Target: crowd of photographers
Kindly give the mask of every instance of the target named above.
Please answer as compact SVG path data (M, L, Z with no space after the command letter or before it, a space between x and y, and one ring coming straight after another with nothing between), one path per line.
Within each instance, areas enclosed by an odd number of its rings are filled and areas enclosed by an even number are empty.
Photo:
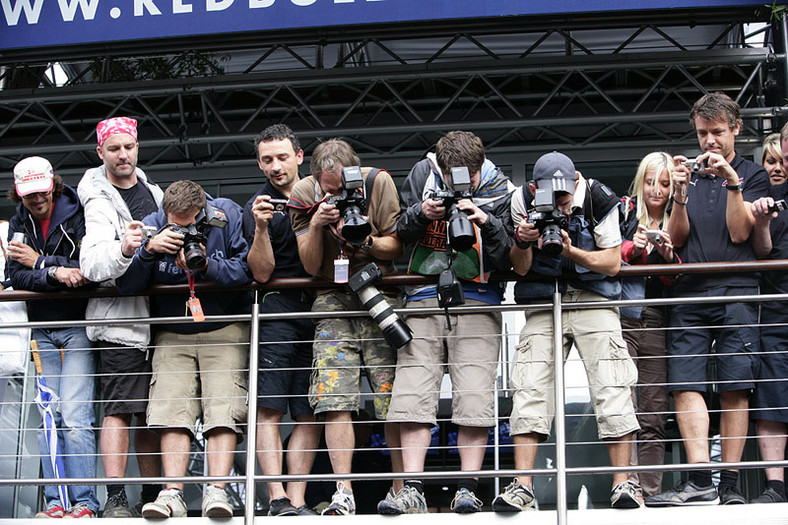
M20 203L9 227L7 274L13 289L46 292L78 287L115 286L122 297L29 302L30 321L163 317L163 324L33 329L41 376L61 405L40 433L39 445L45 478L91 478L97 469L93 413L94 377L98 374L105 415L101 425L101 457L107 478L125 478L132 430L141 475L184 478L198 421L206 441L208 475L228 476L246 418L249 326L204 318L250 312L250 295L243 292L195 292L195 282L211 282L230 287L273 278L315 276L327 285L313 291L288 289L260 294L260 311L266 314L321 313L314 321L297 315L267 316L260 322L256 453L263 475L309 474L323 432L331 470L338 475L353 474L354 416L361 408L361 379L368 379L376 419L383 421L393 471L403 473L376 507L382 515L425 513L429 507L421 478L436 419L444 370L452 381L451 422L457 425L460 469L471 472L482 469L489 428L495 425L495 384L499 361L501 315L482 307L502 303L504 284L488 280L494 270L546 278L516 282L513 295L518 304L539 303L559 292L564 303L594 303L592 307L562 313L564 359L574 345L585 365L598 431L614 467L661 464L664 458L665 422L672 396L688 463L709 463L707 386L713 384L721 402L722 461L740 462L750 419L754 419L763 460L785 459L788 361L782 304L772 303L757 303L729 301L698 306L614 308L607 301L665 297L718 297L787 292L784 273L691 275L618 279L621 265L786 259L785 163L774 136L764 146L764 168L738 155L733 147L741 125L738 104L719 92L698 99L689 116L703 153L693 159L656 152L643 158L627 197L621 199L601 181L584 177L564 153L550 152L536 160L531 181L518 189L486 155L482 141L470 132L449 131L409 173L399 193L388 171L363 165L349 143L338 139L324 141L312 152L309 177L298 175L305 155L295 134L282 123L268 127L255 139L255 157L266 181L245 206L210 196L194 181L177 181L163 191L138 168L137 121L122 116L97 125L99 167L87 171L76 191L63 183L44 157L29 157L16 164L10 199ZM553 312L529 311L511 365L513 404L510 420L516 470L533 470L539 444L549 438L554 412ZM698 468L664 492L660 472L614 472L610 497L612 508L747 502L738 487L738 470L724 469L716 486L709 470ZM103 517L185 517L182 481L143 485L139 503L131 506L123 484L108 484ZM101 511L94 486L71 486L59 491L55 482L46 488L41 518L94 518ZM316 514L305 501L306 482L268 482L269 516ZM532 475L520 475L489 503L496 513L536 509ZM376 284L405 253L410 273L436 277L436 284L400 288ZM203 490L202 515L219 519L234 514L223 483L211 483ZM477 477L459 477L451 508L456 513L479 512L485 504L477 496ZM340 480L322 515L348 515L357 511L353 482ZM782 468L768 468L766 489L755 502L786 502ZM137 295L153 284L189 284L188 294ZM279 428L287 412L297 422L285 448ZM335 317L333 311L369 310L369 317ZM707 361L716 353L716 376L707 376ZM424 315L415 308L443 308L444 314ZM460 319L454 306L477 307ZM415 309L400 318L393 308ZM788 124L780 140L788 148Z

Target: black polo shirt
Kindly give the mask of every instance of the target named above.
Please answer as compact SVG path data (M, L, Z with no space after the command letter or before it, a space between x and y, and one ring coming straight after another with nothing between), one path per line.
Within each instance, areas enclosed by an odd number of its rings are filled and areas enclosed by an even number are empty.
M268 231L275 259L275 267L270 278L297 277L305 277L309 276L302 265L298 252L297 240L291 226L289 212L274 212L273 218L269 222ZM247 202L243 210L243 234L251 248L254 237L255 229L255 221L251 210L256 197L260 195L269 195L273 198L280 199L288 199L267 180L262 189Z
M704 174L693 174L688 189L687 211L690 225L690 231L686 243L678 252L682 261L687 263L702 262L729 262L754 260L755 256L749 241L743 243L735 244L731 241L726 222L727 199L728 195L726 179ZM731 274L682 275L673 286L673 295L682 296L691 296L698 292L720 287L743 286L758 286L757 275ZM770 186L768 176L764 168L736 154L730 166L737 172L745 201L751 202L768 194Z
M768 257L770 259L788 259L788 211L778 212L778 216L770 221L770 232L773 248ZM762 275L763 288L763 293L788 293L788 272L781 270L766 272ZM769 194L776 201L782 199L788 199L788 183L784 183L777 185L771 186Z

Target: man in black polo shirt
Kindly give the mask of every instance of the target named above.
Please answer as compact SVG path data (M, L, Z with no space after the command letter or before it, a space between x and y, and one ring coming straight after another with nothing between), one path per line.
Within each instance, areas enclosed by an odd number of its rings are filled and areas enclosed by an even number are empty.
M266 475L281 475L283 458L280 425L289 408L291 417L298 422L290 436L287 463L289 474L308 474L312 466L322 427L316 423L308 398L312 361L312 344L315 328L310 318L265 320L260 323L257 430L257 454L262 473ZM271 278L308 276L301 263L296 238L291 226L288 212L282 206L299 178L298 168L303 161L303 152L293 131L285 124L275 124L262 131L255 139L255 153L259 168L267 179L261 190L248 201L243 211L243 232L250 246L247 261L256 282L266 282ZM305 504L306 482L289 482L286 490L281 482L269 482L269 516L276 516L317 514ZM299 288L267 292L260 297L260 313L307 312L311 310L312 303Z
M750 202L768 194L769 180L764 168L734 153L734 144L741 127L739 105L723 93L709 93L695 103L690 114L703 153L694 160L704 166L697 172L684 164L686 157L676 156L677 165L672 172L675 189L669 232L683 262L753 261L756 257L749 242L754 222ZM740 462L747 434L749 395L755 384L753 370L759 346L757 305L750 303L720 303L704 305L677 305L671 309L670 326L678 328L667 333L669 359L668 372L669 389L674 398L678 422L689 463L704 463L710 460L708 445L709 417L704 394L707 388L707 360L713 344L716 353L717 385L721 406L722 462ZM738 470L722 470L718 490L713 486L709 469L689 471L688 480L665 492L645 499L648 506L707 504L740 504L746 501L737 487ZM724 274L682 275L671 290L676 297L716 297L758 294L757 275Z

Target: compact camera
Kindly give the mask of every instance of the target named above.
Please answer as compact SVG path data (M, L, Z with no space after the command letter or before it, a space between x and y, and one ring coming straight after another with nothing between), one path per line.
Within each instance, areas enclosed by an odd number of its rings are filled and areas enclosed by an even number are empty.
M776 200L773 205L769 207L768 211L771 213L784 211L788 206L788 205L784 199L779 199L781 200Z
M472 185L468 167L456 167L451 169L451 188L432 192L428 196L429 198L442 201L448 220L448 226L447 231L449 244L455 251L460 252L470 249L476 240L476 236L473 227L465 212L458 209L456 204L459 200L472 198Z
M352 245L361 245L371 233L371 226L363 216L366 212L367 206L364 191L364 180L359 166L343 167L341 176L342 190L340 194L335 196L330 196L327 202L335 206L344 220L344 225L341 232L342 237Z
M563 238L560 230L568 230L569 222L567 215L555 207L555 196L552 188L539 188L535 190L531 209L528 213L527 222L532 223L539 232L542 239L542 250L546 255L557 256L563 251Z
M278 199L272 198L267 201L274 206L274 212L285 212L288 201L288 199Z
M648 241L649 242L654 245L662 245L664 242L663 232L660 230L645 230L643 233L645 234Z
M702 160L704 161L698 162L692 158L691 160L687 160L682 162L682 164L690 168L691 173L695 174L705 170L708 168L708 163L707 159Z
M382 293L373 285L382 278L382 273L379 267L374 263L369 263L350 277L347 284L351 291L357 294L363 306L369 311L370 315L380 328L386 341L395 349L401 348L412 340L412 332L408 325L398 317L386 300Z
M207 232L211 227L224 228L228 223L226 212L221 208L208 204L205 207L196 217L195 222L186 226L181 226L173 224L168 224L173 232L183 235L183 250L187 268L194 270L204 268L207 257L205 250L201 247L207 243Z

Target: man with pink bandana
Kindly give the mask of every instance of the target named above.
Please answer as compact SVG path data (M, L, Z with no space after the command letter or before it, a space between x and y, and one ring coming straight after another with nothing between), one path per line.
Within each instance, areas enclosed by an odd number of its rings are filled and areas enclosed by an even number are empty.
M78 194L85 211L86 234L83 240L80 262L85 278L113 287L115 279L125 273L143 239L142 218L158 209L164 192L137 167L139 147L137 139L137 121L127 117L116 117L101 121L96 128L98 157L104 162L101 166L87 170L78 186ZM106 476L110 478L125 477L133 417L136 413L135 447L140 474L144 477L160 476L159 437L147 429L145 417L151 372L150 329L148 325L105 326L89 326L86 333L99 349L99 366L105 414L101 431L101 455ZM86 319L150 317L148 297L141 297L93 298L88 302ZM143 484L140 502L130 509L124 484L109 484L103 517L138 517L142 504L155 500L161 486Z

